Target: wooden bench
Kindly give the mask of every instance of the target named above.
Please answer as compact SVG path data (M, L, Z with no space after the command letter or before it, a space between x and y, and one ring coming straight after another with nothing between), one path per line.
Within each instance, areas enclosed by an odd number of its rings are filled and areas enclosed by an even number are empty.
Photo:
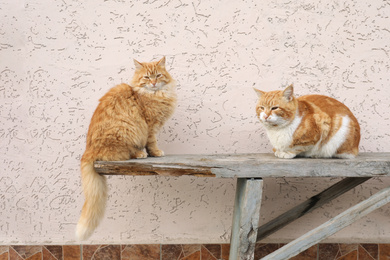
M309 212L317 208L371 178L381 176L390 176L390 153L363 153L354 159L309 159L305 158L285 159L278 159L272 154L235 154L213 155L169 155L165 157L140 159L116 162L95 161L95 168L98 173L108 175L132 175L143 176L147 175L178 176L186 175L223 178L237 177L236 197L234 207L231 239L230 260L245 259L254 259L255 243ZM271 221L259 227L259 221L263 182L264 177L345 177L344 179ZM323 224L261 259L289 259L333 234L376 209L390 202L390 187L382 190Z

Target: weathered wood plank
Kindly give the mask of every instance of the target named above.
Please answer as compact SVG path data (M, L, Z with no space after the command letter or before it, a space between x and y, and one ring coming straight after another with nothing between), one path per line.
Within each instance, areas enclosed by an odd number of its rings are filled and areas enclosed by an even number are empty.
M261 179L237 179L236 194L234 208L232 230L229 260L253 260L256 241L256 237L259 221L263 182Z
M173 176L178 176L189 175L201 177L215 177L215 174L212 173L211 167L197 166L191 166L176 164L178 165L170 164L165 164L161 165L157 164L150 164L148 163L144 164L142 158L137 160L131 160L123 162L121 161L101 161L95 162L95 169L98 173L108 175L129 175L146 176L150 175Z
M236 177L241 178L284 177L363 177L390 176L390 153L362 153L354 159L319 159L305 158L283 159L276 158L273 154L236 154L214 155L170 155L163 157L154 157L117 162L95 162L95 169L101 174L146 175L156 175L173 176L188 175L212 176L226 178Z
M264 260L283 260L288 259L296 255L335 233L351 224L355 221L390 202L390 186L380 191L369 198L361 202L321 225L286 245L261 259Z
M345 179L344 179L318 194L312 197L306 201L289 210L283 214L263 225L258 229L257 242L261 240L282 228L297 219L312 211L317 208L322 206L328 202L350 190L371 178L369 177L350 177Z

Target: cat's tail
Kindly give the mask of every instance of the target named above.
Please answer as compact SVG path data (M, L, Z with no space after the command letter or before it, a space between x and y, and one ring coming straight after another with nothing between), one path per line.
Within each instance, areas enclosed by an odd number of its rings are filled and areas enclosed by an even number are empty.
M85 159L84 155L81 161L81 172L82 184L85 197L85 201L78 224L76 230L76 236L78 240L84 240L90 237L95 229L98 225L103 217L105 212L107 197L107 191L108 189L105 177L98 174L95 170L93 165L94 161L93 159Z

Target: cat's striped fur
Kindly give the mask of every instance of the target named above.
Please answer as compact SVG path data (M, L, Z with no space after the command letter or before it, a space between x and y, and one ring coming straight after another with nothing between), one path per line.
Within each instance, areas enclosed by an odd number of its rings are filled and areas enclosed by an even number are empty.
M265 92L255 89L259 97L256 107L256 112L258 117L265 127L268 136L273 147L275 155L280 158L293 158L297 156L329 158L329 157L348 158L354 158L358 153L360 138L360 127L358 121L349 109L342 103L332 98L321 95L308 95L296 98L293 94L293 86L291 85L282 91L277 91Z
M132 158L144 158L148 156L163 156L164 154L157 146L156 134L173 112L176 106L176 82L165 69L165 57L159 61L148 63L135 62L136 71L130 85L126 84L117 85L106 93L102 98L92 117L88 131L86 149L81 160L81 172L85 201L76 230L76 235L79 240L86 240L98 225L104 214L107 197L107 186L105 177L100 175L94 170L93 163L98 160L126 160Z

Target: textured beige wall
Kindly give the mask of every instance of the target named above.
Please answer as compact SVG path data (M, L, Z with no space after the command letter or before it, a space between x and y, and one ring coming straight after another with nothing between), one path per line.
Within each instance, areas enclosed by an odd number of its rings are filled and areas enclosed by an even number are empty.
M166 55L171 74L177 79L179 102L175 115L162 130L159 144L168 154L270 152L271 147L254 113L256 98L252 86L266 90L280 89L287 84L294 83L298 94L326 94L341 100L354 111L362 127L361 150L369 152L389 152L390 102L390 22L390 4L385 1L318 1L314 0L290 1L195 1L165 0L161 1L99 0L0 0L0 238L0 244L54 244L75 243L73 233L83 201L79 172L79 160L84 148L89 121L100 97L115 84L128 81L133 73L132 58L147 61ZM213 243L228 242L236 180L217 180L192 178L122 177L109 177L110 194L106 217L89 242L98 243ZM265 179L265 195L261 222L268 220L336 181L336 179ZM387 179L375 179L272 236L269 240L281 242L290 239L340 212L343 206L349 206L390 183ZM332 241L390 242L390 207L386 206L332 237Z

